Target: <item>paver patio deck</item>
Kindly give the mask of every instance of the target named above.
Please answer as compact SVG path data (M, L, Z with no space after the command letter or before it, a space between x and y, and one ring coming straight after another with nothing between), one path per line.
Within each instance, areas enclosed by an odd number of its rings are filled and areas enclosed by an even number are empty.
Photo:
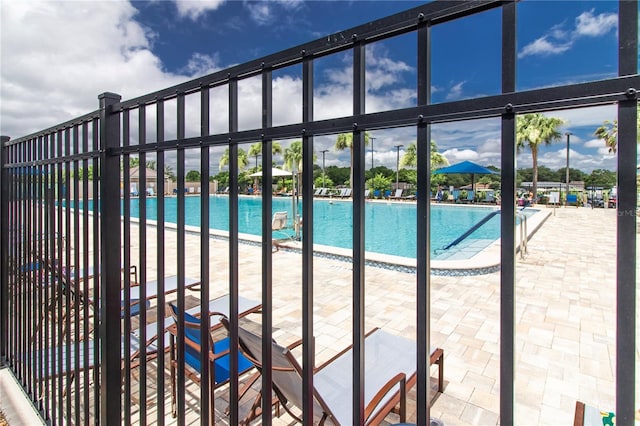
M616 211L612 209L558 208L530 240L527 254L516 262L516 335L515 414L516 424L572 424L575 399L604 408L615 408L615 297ZM440 418L448 425L499 425L499 338L500 272L474 276L433 276L431 280L431 344L445 349L445 390L435 399L430 415ZM351 264L337 260L314 258L314 315L316 362L320 363L351 342ZM415 274L366 266L366 329L381 327L392 333L415 337ZM301 255L293 251L281 250L273 254L273 314L274 338L284 345L301 337L302 305ZM239 263L240 295L255 299L261 299L261 259L259 246L240 244ZM225 294L229 278L227 241L212 238L210 258L210 298ZM175 274L175 234L167 232L165 248L167 252L166 275ZM186 261L187 276L199 276L199 256L193 253ZM187 423L198 423L198 404L188 401ZM198 252L198 236L187 234L187 253ZM147 239L147 253L155 254L155 233L150 227ZM409 422L415 418L415 388L409 395ZM188 382L187 398L197 398L198 388ZM292 419L285 414L272 424L292 424ZM220 401L227 400L227 387L216 391ZM636 390L636 406L640 408L640 383ZM637 345L636 366L640 365L640 349ZM251 315L250 319L259 323L261 315ZM153 418L155 409L149 406L149 417ZM155 259L148 257L148 265L155 265ZM132 259L137 259L138 252L132 249ZM154 379L148 392L153 392ZM155 274L150 268L149 279Z

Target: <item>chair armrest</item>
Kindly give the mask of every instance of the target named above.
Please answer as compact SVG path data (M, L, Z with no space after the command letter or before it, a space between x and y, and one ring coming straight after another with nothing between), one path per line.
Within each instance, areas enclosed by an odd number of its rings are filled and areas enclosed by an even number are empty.
M406 415L406 373L399 373L389 380L374 396L365 409L365 421L367 421L382 400L396 385L400 384L400 421L404 423Z
M291 350L299 346L303 343L303 341L302 339L298 339L292 343L288 345L287 344L287 349L290 350Z

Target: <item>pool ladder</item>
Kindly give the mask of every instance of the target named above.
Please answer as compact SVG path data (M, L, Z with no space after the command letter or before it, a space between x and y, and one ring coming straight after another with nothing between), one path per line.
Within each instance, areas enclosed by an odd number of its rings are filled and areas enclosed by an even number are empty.
M527 223L527 218L526 214L520 212L516 212L516 217L520 219L520 227L519 225L520 233L520 242L519 246L520 256L522 260L524 258L524 254L528 254L527 241L528 234Z

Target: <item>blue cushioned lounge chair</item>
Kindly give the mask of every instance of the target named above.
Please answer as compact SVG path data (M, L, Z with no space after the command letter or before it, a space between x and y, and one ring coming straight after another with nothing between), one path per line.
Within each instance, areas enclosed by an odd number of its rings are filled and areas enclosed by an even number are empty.
M202 343L200 337L200 331L201 319L185 312L184 317L184 330L185 350L184 355L185 375L195 382L199 384L202 370L201 359L201 351ZM214 389L229 382L231 376L230 363L229 337L214 342L209 333L209 382L212 387L209 404L210 410L213 406ZM176 371L180 363L177 357L175 345L177 330L176 326L171 335L170 355L171 381L172 395L171 399L172 415L176 416ZM238 376L250 371L254 367L253 363L238 352ZM172 317L177 325L179 313L177 307L172 303L168 303ZM260 377L258 373L248 381L252 384ZM224 316L224 314L210 311L209 315L217 315ZM212 419L213 413L209 413Z

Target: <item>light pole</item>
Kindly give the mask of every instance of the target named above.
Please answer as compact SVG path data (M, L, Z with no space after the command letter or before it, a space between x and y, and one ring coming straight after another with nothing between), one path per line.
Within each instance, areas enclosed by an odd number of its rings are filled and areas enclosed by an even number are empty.
M329 151L329 150L321 150L323 162L322 169L322 185L324 189L325 187L325 153Z
M374 163L374 140L377 138L370 136L369 135L369 139L371 142L371 169L373 173Z
M395 147L397 151L397 158L396 177L396 191L399 187L399 151L402 146L403 148L403 145L396 145Z
M565 133L566 137L566 193L565 198L566 202L565 205L568 206L569 204L568 200L569 190L569 157L570 141L570 137L572 134L571 132L567 132Z

